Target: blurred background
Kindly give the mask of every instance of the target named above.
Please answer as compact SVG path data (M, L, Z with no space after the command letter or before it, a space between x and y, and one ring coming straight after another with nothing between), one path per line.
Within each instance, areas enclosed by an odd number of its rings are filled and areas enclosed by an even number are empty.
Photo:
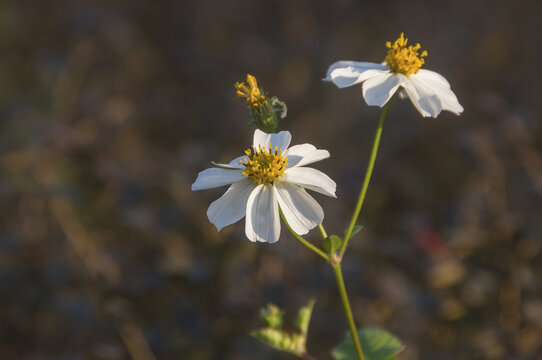
M315 165L338 182L337 200L314 194L325 210L327 232L342 234L355 204L380 111L363 103L359 86L340 90L321 80L330 64L337 60L382 61L386 53L385 42L395 40L401 32L428 51L425 67L445 75L466 111L459 117L445 112L436 119L421 117L408 101L395 100L389 113L371 186L359 221L365 228L353 238L343 266L357 324L382 326L400 337L406 346L398 359L542 359L542 137L541 2L536 0L426 1L220 1L4 1L0 6L0 354L2 359L187 359L290 359L247 335L259 325L258 310L272 301L292 314L312 297L317 299L309 335L308 349L319 359L330 359L329 350L342 339L347 328L331 269L284 230L277 245L251 244L244 235L244 220L218 233L205 216L208 205L226 189L190 192L198 172L210 166L210 161L228 162L250 146L254 129L245 125L250 116L243 101L235 97L233 84L252 73L267 92L288 103L288 117L279 123L279 129L292 131L293 144L308 142L331 152L331 158ZM317 231L306 237L319 245Z

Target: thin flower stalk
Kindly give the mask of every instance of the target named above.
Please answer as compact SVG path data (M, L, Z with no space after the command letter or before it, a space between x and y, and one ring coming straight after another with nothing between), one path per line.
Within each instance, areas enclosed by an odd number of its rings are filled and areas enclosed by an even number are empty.
M311 250L324 259L324 260L329 261L329 257L320 249L299 235L292 229L283 213L281 208L279 207L280 216L292 234L304 245Z
M337 282L339 292L344 311L347 318L348 323L349 327L353 340L357 355L359 360L365 360L361 344L357 332L357 328L353 316L348 297L346 290L341 267L341 262L332 265Z
M377 155L384 123L386 118L389 107L391 103L391 98L386 104L383 109L375 135L371 154L363 183L353 215L346 232L340 252L338 256L339 260L342 259L360 213L366 194L369 185Z

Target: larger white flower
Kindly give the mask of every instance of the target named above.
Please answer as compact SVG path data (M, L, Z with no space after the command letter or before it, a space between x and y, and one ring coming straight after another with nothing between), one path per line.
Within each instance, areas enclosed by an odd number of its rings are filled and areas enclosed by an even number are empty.
M419 54L420 45L407 47L407 40L402 32L400 36L393 44L387 41L388 53L382 64L366 62L342 61L336 62L329 67L325 81L330 81L340 88L362 83L363 96L368 105L381 107L385 105L398 89L402 88L418 111L425 117L429 116L436 117L443 109L459 115L463 111L463 107L459 103L447 80L438 73L420 68L425 62L423 58L428 55L426 51ZM401 91L402 98L405 94Z
M319 204L306 192L304 188L335 197L336 183L321 171L303 166L330 157L329 151L317 149L312 144L303 144L290 147L291 135L287 130L276 134L268 134L256 129L253 141L253 150L247 150L244 155L233 160L228 164L218 164L213 162L217 167L207 169L199 173L197 179L192 185L192 191L215 188L232 184L225 194L211 204L206 215L219 231L225 226L235 223L246 215L245 232L249 240L273 243L279 239L280 231L279 206L292 229L301 236L322 222L324 213Z

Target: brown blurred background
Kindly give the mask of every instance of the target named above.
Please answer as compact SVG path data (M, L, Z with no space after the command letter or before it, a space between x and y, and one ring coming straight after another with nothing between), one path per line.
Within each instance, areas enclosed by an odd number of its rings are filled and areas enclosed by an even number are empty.
M318 359L330 359L329 349L341 340L347 328L330 269L285 231L276 245L252 244L244 237L244 220L218 233L206 218L206 207L225 190L190 192L190 187L198 172L210 166L210 161L230 161L250 145L253 129L245 125L249 115L242 101L234 97L233 84L251 72L267 91L288 103L288 116L278 127L292 131L294 144L308 142L330 151L333 157L316 165L338 182L338 200L315 195L326 211L325 228L341 235L355 203L380 111L364 104L358 86L342 90L320 80L334 60L383 61L386 41L393 41L402 31L430 53L425 66L446 76L466 111L459 117L444 112L436 119L422 118L407 101L395 101L390 110L373 179L360 220L365 229L354 238L344 261L345 275L358 325L382 325L404 341L406 348L398 359L542 359L542 151L541 2L536 0L426 1L218 1L4 1L0 6L0 214L0 359L187 359L289 359L246 335L258 326L258 309L273 301L291 314L312 297L317 298L308 346ZM307 238L319 242L316 231Z

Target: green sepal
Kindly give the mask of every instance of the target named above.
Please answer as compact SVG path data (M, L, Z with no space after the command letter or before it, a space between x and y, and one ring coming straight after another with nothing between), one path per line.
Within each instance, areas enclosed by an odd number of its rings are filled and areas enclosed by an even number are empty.
M369 327L358 330L358 335L366 360L394 360L396 356L404 347L398 338L385 330L375 327ZM355 347L350 333L347 333L344 340L332 350L332 355L335 360L356 360L358 359Z
M300 334L306 335L308 331L308 327L311 319L313 308L315 303L315 299L311 299L306 306L301 307L298 312L295 321L295 327L302 333Z
M278 125L278 120L280 116L281 119L286 117L287 113L287 107L285 103L279 100L275 97L274 97L267 101L260 106L255 106L249 105L248 108L252 116L252 119L248 121L248 125L255 125L259 129L265 132L270 134L275 132Z
M252 115L252 119L248 124L253 124L263 131L267 133L274 133L277 127L278 123L278 118L275 110L271 102L267 102L258 107L248 105L248 108Z
M272 106L275 113L276 114L282 119L284 119L287 115L287 108L286 104L282 101L278 100L278 98L274 97L270 99L271 106Z
M341 246L342 244L342 240L339 236L335 235L331 235L324 239L323 246L324 249L327 253L332 254L336 252Z

